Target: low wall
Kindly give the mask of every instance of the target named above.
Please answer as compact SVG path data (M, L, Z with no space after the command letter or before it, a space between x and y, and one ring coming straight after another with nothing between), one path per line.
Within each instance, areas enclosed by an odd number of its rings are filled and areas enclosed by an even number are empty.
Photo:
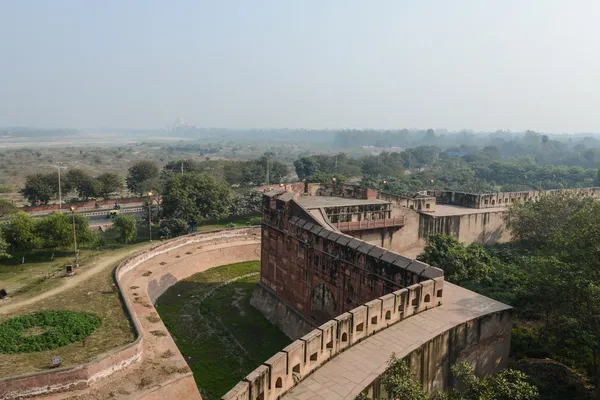
M127 258L116 267L113 274L127 315L131 322L136 338L134 342L115 350L109 354L97 358L89 363L42 372L8 378L0 379L0 400L4 400L42 395L69 390L82 389L90 386L97 381L129 367L141 359L143 349L141 325L136 314L132 311L133 307L131 300L123 295L124 291L120 282L122 277L149 259L189 244L247 237L253 237L260 238L260 227L255 227L243 228L192 234L173 239L163 243L159 243L150 249ZM163 285L164 291L169 286ZM255 259L259 258L258 254Z
M341 352L382 330L411 316L441 305L444 279L440 277L418 283L370 301L323 324L287 346L252 372L220 399L225 400L274 400L279 398L295 386L307 376Z

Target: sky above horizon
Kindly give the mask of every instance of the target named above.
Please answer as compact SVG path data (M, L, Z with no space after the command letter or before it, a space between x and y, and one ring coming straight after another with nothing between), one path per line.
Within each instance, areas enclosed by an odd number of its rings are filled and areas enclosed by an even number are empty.
M529 129L546 132L600 132L600 2L592 0L416 1L393 0L215 1L186 0L168 1L136 0L95 2L75 0L0 0L0 126L159 128L163 128L178 117L200 127L249 128L434 128L487 130L508 129L517 131Z

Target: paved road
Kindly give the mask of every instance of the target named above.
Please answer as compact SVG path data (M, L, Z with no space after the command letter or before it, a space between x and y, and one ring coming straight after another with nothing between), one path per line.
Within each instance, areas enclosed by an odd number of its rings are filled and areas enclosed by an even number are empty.
M107 208L103 209L93 209L83 210L76 213L86 216L92 226L102 225L106 223L109 224L111 219L107 218L109 212L113 208ZM122 207L120 211L122 214L131 215L137 218L144 214L142 206L130 206L128 207ZM51 214L47 213L45 214L31 214L32 217L37 218L45 217ZM0 220L0 225L8 223L9 219L5 218Z

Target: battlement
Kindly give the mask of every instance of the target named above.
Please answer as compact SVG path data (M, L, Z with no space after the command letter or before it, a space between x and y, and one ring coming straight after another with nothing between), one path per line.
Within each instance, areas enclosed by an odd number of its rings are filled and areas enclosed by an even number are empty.
M278 399L318 368L332 359L340 353L369 337L407 318L427 310L441 305L444 280L443 276L423 281L377 298L329 320L283 349L249 374L231 390L220 399L225 400L263 400Z

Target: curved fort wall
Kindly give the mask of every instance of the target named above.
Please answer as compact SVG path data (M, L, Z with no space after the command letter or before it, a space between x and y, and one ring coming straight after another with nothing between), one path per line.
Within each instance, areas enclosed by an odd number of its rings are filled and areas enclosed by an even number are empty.
M143 344L144 334L139 318L134 309L132 300L126 295L126 289L121 282L128 274L149 259L187 245L195 243L211 243L240 239L256 239L250 243L242 243L234 249L230 249L226 252L212 252L202 253L202 263L179 263L176 268L167 266L153 272L154 277L148 281L148 296L152 302L167 289L178 281L204 269L228 263L255 260L259 260L258 243L260 229L255 227L191 234L158 244L149 249L123 260L113 272L127 315L130 320L136 337L135 341L87 363L53 370L0 379L0 400L35 396L70 390L83 389L118 372L133 366L142 359L144 348Z

